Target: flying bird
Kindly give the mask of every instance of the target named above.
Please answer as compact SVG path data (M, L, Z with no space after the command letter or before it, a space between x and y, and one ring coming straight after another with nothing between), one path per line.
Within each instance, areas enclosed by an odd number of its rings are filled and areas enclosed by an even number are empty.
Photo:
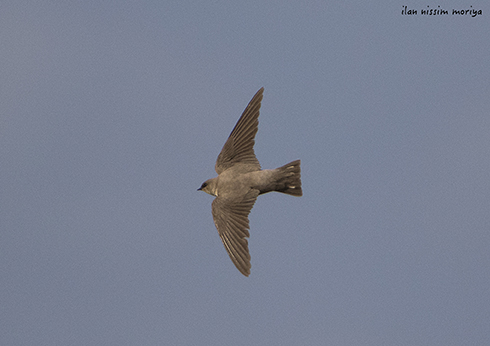
M261 88L250 101L225 143L216 161L215 168L218 176L205 181L198 189L216 197L212 203L212 216L220 237L232 261L240 272L246 276L250 276L251 260L248 247L249 227L248 216L258 196L265 193L275 191L295 196L302 196L300 173L300 160L293 161L277 169L262 170L253 148L255 142L254 138L258 130L258 120L264 88Z

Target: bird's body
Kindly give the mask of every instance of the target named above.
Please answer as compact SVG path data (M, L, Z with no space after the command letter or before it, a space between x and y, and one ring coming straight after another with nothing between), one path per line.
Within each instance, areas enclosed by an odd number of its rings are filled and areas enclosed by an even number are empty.
M216 197L221 197L225 198L243 195L251 189L259 191L259 195L269 192L276 191L301 196L301 181L296 182L298 186L291 189L287 188L291 186L288 177L295 175L298 179L300 161L298 160L277 169L268 169L242 173L241 167L237 165L228 169L215 178L210 179L205 183L212 187L208 193ZM291 192L287 192L284 190L291 190Z
M216 197L212 204L212 213L215 224L221 239L231 259L241 273L247 277L250 273L250 257L248 249L249 226L248 217L258 195L274 191L280 192L296 196L302 196L300 173L300 160L294 161L276 169L262 170L253 150L254 138L258 128L258 117L262 98L263 88L261 88L252 99L234 128L218 157L215 168L218 176L208 180L198 189Z

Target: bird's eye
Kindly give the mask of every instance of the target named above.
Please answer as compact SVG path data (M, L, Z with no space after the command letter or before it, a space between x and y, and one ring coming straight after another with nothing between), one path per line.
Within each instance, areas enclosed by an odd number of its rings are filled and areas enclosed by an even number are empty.
M201 187L201 189L205 188L207 185L207 183L203 183Z

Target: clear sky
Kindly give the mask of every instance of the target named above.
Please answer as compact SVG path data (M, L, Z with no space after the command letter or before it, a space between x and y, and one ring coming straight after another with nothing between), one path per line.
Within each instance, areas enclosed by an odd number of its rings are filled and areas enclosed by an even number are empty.
M310 1L1 1L0 16L0 345L490 345L490 8L487 1ZM214 166L218 153L249 100L262 85L265 89L255 150L263 168L274 168L296 159L302 159L303 198L273 193L260 196L250 216L252 269L249 279L241 275L231 262L219 238L211 216L212 197L196 190L204 180L215 176ZM482 10L482 15L452 15L452 8ZM448 9L448 15L421 15L426 7ZM418 15L402 15L404 5L417 10Z

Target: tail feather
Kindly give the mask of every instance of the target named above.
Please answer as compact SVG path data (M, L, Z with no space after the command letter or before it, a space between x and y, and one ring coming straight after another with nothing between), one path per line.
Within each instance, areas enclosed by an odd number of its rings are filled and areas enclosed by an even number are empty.
M281 192L287 194L295 196L302 196L300 160L296 160L276 169L277 174L276 187L275 191Z

